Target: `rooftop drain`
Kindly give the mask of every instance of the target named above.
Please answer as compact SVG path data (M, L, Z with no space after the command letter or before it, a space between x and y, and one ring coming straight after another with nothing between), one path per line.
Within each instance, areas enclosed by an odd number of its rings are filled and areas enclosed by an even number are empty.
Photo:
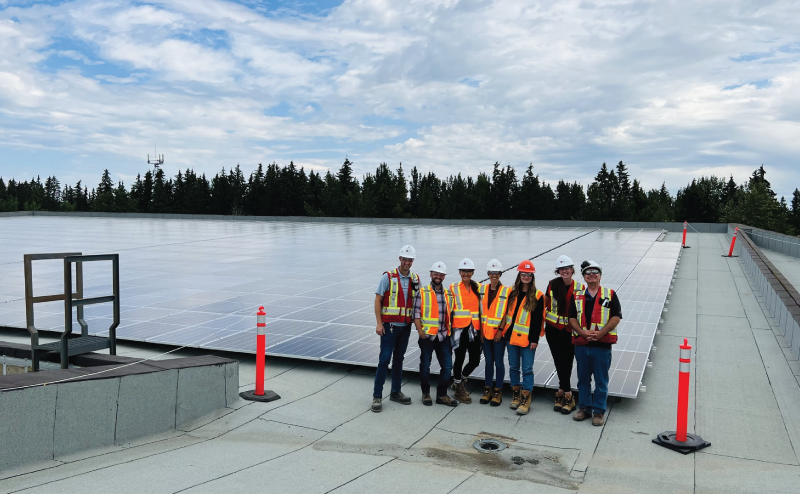
M473 447L477 450L483 453L496 453L505 449L507 446L503 443L495 439L488 438L490 439L482 439L477 441L473 443Z

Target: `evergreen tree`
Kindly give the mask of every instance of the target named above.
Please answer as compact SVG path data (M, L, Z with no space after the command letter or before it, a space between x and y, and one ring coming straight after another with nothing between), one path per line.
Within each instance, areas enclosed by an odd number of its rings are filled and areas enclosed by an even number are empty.
M101 180L95 192L95 198L92 202L92 210L102 212L117 212L114 194L114 184L110 176L108 169L105 169L102 175Z
M149 212L156 213L172 213L172 181L165 178L164 172L161 168L157 168L154 175L153 188L153 197Z
M800 234L800 191L796 188L793 194L791 202L791 210L789 216L789 222L793 229L795 235Z

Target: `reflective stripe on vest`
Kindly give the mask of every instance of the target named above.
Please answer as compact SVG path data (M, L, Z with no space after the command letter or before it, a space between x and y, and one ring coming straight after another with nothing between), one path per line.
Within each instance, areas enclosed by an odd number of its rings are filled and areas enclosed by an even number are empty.
M492 302L491 306L488 305L488 293L490 284L485 284L480 287L479 292L481 296L481 328L484 333L484 338L492 339L495 335L496 330L505 316L509 294L512 288L499 285L496 296Z
M434 335L439 333L439 306L435 291L429 284L428 286L421 288L420 293L421 300L420 315L421 324L424 332L429 335ZM449 291L443 288L443 295L445 298L445 306L450 313L453 308L453 298ZM445 316L445 326L449 336L449 317Z
M480 310L480 302L477 293L470 289L470 293L468 295L462 283L454 283L449 286L454 298L453 323L453 328L467 328L471 322L475 330L480 330L481 323Z
M530 343L528 338L531 322L531 314L525 307L525 302L523 302L517 314L516 321L513 321L514 325L513 325L511 337L509 343L516 346L526 346ZM510 327L513 318L513 314L510 309L506 317L506 327ZM537 289L535 296L537 300L543 296L543 292Z
M382 322L389 323L393 322L397 323L410 324L413 314L413 301L416 294L414 287L419 285L419 276L413 273L409 273L409 284L407 293L403 293L402 286L400 282L400 275L397 269L386 272L389 279L389 289L384 293L382 302L381 315Z
M558 308L557 301L553 295L552 286L550 288L546 302L545 313L545 322L559 329L569 328L568 315L562 316L558 315ZM569 303L571 295L585 289L585 285L574 279L572 284L568 289L566 296L567 304L567 314L569 311Z
M588 323L587 323L585 311L585 303L586 291L585 289L575 293L575 302L577 313L579 323L582 329L590 331L602 331L610 318L610 305L615 291L607 288L601 287L598 291L593 310ZM616 327L598 341L602 343L616 343L617 339ZM588 343L586 339L580 336L573 330L573 342L579 345ZM604 299L608 301L607 306L603 306Z

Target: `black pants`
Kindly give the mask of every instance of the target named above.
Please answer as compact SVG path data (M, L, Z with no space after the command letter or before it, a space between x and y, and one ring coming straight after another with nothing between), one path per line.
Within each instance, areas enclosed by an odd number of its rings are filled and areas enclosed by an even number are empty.
M572 334L570 330L566 329L559 329L547 324L545 332L546 339L550 348L559 381L559 388L566 392L570 392L572 388L570 383L575 351L572 342Z
M461 333L458 348L454 351L455 359L453 366L453 378L459 380L463 379L463 375L469 376L479 365L482 351L482 345L479 334L475 336L475 341L469 342L469 328L464 328ZM464 363L467 352L470 356L466 367Z

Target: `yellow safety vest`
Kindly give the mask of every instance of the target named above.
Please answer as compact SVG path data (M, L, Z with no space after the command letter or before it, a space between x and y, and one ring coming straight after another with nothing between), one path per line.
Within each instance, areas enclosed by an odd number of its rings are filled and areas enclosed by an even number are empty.
M566 308L567 315L561 316L558 313L558 307L556 299L554 298L552 288L550 288L547 299L549 303L546 303L545 312L545 322L550 324L555 327L560 329L569 328L568 315L569 307ZM573 294L585 289L585 285L574 279L572 285L568 290L567 295L567 303L569 306L570 292Z
M429 335L434 335L439 333L439 305L437 300L436 291L429 285L420 289L421 305L421 316L420 318L422 327L425 333ZM445 303L448 313L445 318L445 326L449 337L450 332L450 315L453 311L454 305L453 297L449 290L442 287L445 299Z
M592 313L587 321L585 310L585 303L586 289L580 291L575 293L575 302L579 324L582 329L590 331L602 331L610 318L610 303L614 294L613 290L601 286L598 291ZM598 341L602 343L616 343L617 339L616 327L602 338ZM588 341L573 331L573 343L577 345L586 345ZM605 307L603 304L604 300L608 301Z
M513 322L513 327L511 337L509 343L518 346L528 346L528 338L531 322L531 313L525 309L525 302L523 302L518 312L516 321L513 320L513 313L510 309L506 316L506 327L510 327ZM536 299L542 298L544 293L537 289L535 296ZM535 310L539 309L538 304Z
M466 295L463 283L462 282L450 284L450 290L453 295L455 305L453 313L453 328L467 328L471 322L475 330L480 330L481 325L480 306L479 295L472 290L470 295Z

